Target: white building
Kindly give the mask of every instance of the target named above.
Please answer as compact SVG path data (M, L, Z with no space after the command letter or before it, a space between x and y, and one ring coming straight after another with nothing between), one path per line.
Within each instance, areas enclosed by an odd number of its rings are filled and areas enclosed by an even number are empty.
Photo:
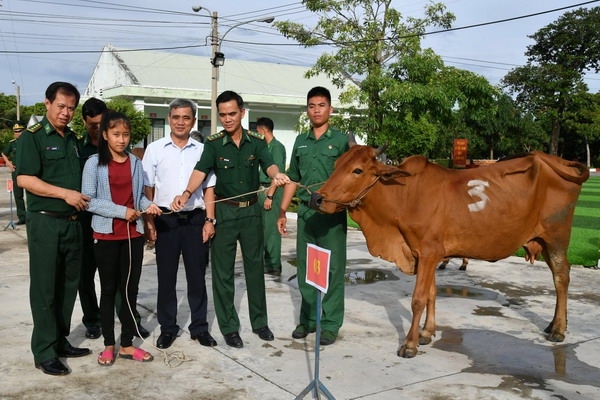
M151 121L152 128L147 139L148 143L158 139L169 133L167 118L169 101L179 97L191 99L198 104L198 132L210 133L212 65L209 59L203 57L153 51L129 51L125 49L117 49L107 43L104 48L83 95L84 98L95 97L105 100L120 97L132 100L138 110L142 111ZM246 111L244 128L254 129L256 120L261 117L270 117L275 123L275 136L288 148L288 161L296 134L294 129L306 107L306 95L309 89L315 86L324 86L331 91L334 109L340 106L338 98L341 91L324 75L308 79L303 76L309 67L227 59L219 69L218 94L225 90L232 90L242 95Z

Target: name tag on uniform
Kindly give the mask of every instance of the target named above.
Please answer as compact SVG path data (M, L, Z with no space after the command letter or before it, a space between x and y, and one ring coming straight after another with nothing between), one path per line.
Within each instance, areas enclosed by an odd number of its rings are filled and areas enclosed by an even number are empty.
M56 151L60 150L60 147L56 146L48 146L44 149L46 149L46 151Z

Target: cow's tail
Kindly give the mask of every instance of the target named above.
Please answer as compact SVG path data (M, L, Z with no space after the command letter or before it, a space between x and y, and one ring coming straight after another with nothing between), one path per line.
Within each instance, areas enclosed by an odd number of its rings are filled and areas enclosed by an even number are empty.
M532 154L538 157L548 165L562 178L568 181L578 184L584 183L589 177L589 168L578 162L565 160L559 157L551 155L538 151L533 151Z

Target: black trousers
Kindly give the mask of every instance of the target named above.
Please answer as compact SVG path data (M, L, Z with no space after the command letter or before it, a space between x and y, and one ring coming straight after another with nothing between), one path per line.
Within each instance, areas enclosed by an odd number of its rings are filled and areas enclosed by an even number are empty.
M139 282L141 274L144 244L145 240L142 236L128 240L94 240L94 253L99 274L101 287L100 306L100 315L105 347L115 345L114 322L115 296L118 290L122 297L121 305L118 316L122 326L121 333L121 347L131 346L136 328L135 315Z
M202 229L204 225L206 214L204 210L197 209L187 213L180 213L164 214L156 218L155 223L157 231L156 254L158 281L157 314L162 333L177 334L180 328L177 323L177 306L178 302L176 290L178 269L180 256L183 256L187 285L187 296L191 314L191 322L189 330L192 337L208 330L207 315L207 294L205 280L205 274L208 261L209 243L202 243Z

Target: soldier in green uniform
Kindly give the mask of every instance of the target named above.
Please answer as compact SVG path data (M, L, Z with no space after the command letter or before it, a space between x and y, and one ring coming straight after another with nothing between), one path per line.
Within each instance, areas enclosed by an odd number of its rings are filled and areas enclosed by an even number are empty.
M216 101L219 118L224 130L208 138L201 156L184 192L174 198L171 209L177 211L183 207L192 193L199 188L209 171L214 170L216 177L215 193L217 198L216 211L215 234L211 246L211 260L213 291L216 314L220 329L228 345L237 348L243 347L243 342L239 335L240 324L234 301L234 270L237 244L239 240L243 257L250 318L253 331L263 340L273 340L274 336L268 326L268 322L263 265L263 237L261 208L256 195L259 188L259 164L276 185L280 186L289 181L273 162L263 137L242 128L241 123L245 113L242 97L232 91L225 91L219 95Z
M79 283L82 252L82 229L76 218L78 213L86 209L90 198L80 193L81 183L81 170L77 139L68 126L72 119L80 97L78 90L69 82L54 82L47 88L45 96L46 115L41 122L30 127L21 135L17 157L17 177L19 185L27 191L27 224L30 282L30 303L33 320L33 329L31 345L35 366L50 375L67 375L70 371L57 357L78 357L90 354L90 349L73 347L66 338L69 334L72 313Z
M259 202L262 206L264 241L264 264L265 273L275 276L280 276L282 271L281 258L281 236L278 231L277 224L281 202L283 194L283 190L271 185L271 180L261 168L260 178L261 186L263 190L258 193L259 198ZM286 156L286 150L284 145L274 137L273 131L274 127L274 123L270 118L262 117L257 120L256 129L258 133L264 136L268 148L274 162L281 172L285 170Z
M97 339L102 335L100 319L100 312L95 284L95 276L97 268L93 252L93 231L91 225L92 215L89 211L84 211L80 214L78 219L82 227L83 242L82 253L82 261L79 288L79 298L83 314L82 321L86 328L86 337L90 339ZM85 163L89 157L97 153L97 148L100 122L102 117L102 113L107 109L106 104L101 100L94 98L90 98L83 103L82 108L82 117L86 131L79 143L80 153L81 169L83 170Z
M346 247L347 227L346 212L342 211L334 214L322 214L308 207L310 193L302 188L297 194L301 201L298 209L297 230L297 277L302 300L298 325L292 334L293 338L300 339L315 331L316 325L316 315L317 289L306 283L306 265L307 243L331 250L328 292L323 296L322 308L320 345L329 345L335 342L344 317L344 278L346 263ZM327 180L333 171L335 162L349 147L347 135L329 127L329 117L333 111L330 92L324 87L314 87L307 94L307 112L311 125L311 130L298 136L295 142L287 174L292 182L285 186L278 224L280 233L286 235L286 211L299 184L309 187L311 191L318 190L320 184Z
M8 168L10 169L13 183L13 196L14 196L18 220L15 225L21 225L26 223L26 211L24 199L24 190L17 184L16 173L16 169L13 160L16 160L17 148L18 139L25 128L25 125L20 122L16 122L13 126L13 131L15 138L8 143L2 151L2 156Z

